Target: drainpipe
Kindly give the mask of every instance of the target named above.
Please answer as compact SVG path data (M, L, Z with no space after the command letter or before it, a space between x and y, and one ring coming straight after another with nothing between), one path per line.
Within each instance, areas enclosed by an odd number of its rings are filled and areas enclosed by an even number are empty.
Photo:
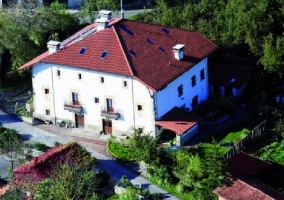
M54 119L54 124L56 124L56 116L55 101L55 94L54 85L53 70L53 65L49 65L51 66L51 71L52 85L52 93L53 105Z
M133 84L134 86L133 81L133 76L131 80L132 88L132 102L133 106L132 104L133 108L133 120L134 130L136 127L136 123L135 112L135 108L134 95L134 91Z

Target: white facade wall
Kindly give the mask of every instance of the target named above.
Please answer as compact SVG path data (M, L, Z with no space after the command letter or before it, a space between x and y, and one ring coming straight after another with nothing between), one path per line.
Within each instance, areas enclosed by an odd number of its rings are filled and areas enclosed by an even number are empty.
M155 96L156 108L156 118L158 119L161 117L175 106L180 107L185 106L188 110L192 110L192 99L198 94L198 102L199 104L204 101L208 99L209 94L208 87L208 78L207 57L201 61L196 65L179 77L170 83L163 89L157 92ZM179 97L178 94L178 87L183 84L183 95ZM203 68L205 73L205 78L201 82L200 72ZM191 82L194 75L196 76L196 84L193 88Z
M35 95L35 116L43 115L44 117L60 120L70 120L75 122L75 114L64 109L64 101L72 101L72 92L78 93L78 100L83 107L84 121L85 128L98 131L102 131L102 120L101 111L102 107L106 107L106 98L112 99L113 108L121 113L121 117L116 120L112 120L112 132L115 133L127 132L134 127L139 128L143 128L144 132L154 132L153 101L147 88L139 82L130 77L128 77L89 70L49 64L45 64L41 63L33 67L33 76L34 74L33 84ZM49 95L44 94L44 89L49 89L50 93ZM45 110L50 109L50 116L46 116ZM99 103L95 103L94 98L99 98ZM142 110L138 111L138 105L142 105ZM124 81L128 82L125 88L124 86ZM104 80L104 83L101 83L101 76ZM81 74L81 80L79 80L79 74ZM58 71L60 71L60 76L58 76Z

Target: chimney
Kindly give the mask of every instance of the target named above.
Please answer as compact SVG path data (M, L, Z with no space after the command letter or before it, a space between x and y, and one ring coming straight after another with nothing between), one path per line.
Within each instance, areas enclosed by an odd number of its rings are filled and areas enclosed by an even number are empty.
M174 57L179 60L183 59L184 55L184 49L185 45L181 44L178 44L173 47Z
M99 18L106 18L108 20L112 19L112 11L105 10L101 10L100 12L99 10Z
M52 54L56 52L60 49L60 42L51 40L47 43L47 47L50 55L51 54Z
M98 18L100 19L96 19L95 22L97 26L95 27L97 27L97 31L103 30L108 26L108 22L107 18Z

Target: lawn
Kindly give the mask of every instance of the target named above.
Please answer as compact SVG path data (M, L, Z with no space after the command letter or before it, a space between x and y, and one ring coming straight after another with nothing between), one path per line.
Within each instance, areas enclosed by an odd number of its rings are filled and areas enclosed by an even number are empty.
M221 143L231 142L235 144L244 138L250 131L250 130L243 128L245 129L240 130L242 131L232 132L230 133L225 137L221 140Z

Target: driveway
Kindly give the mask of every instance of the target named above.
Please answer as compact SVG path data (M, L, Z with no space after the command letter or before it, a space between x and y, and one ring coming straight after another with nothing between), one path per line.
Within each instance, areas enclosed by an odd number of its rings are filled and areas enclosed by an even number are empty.
M108 172L114 179L119 180L125 174L131 181L134 185L140 184L145 187L148 187L151 193L160 193L164 195L164 199L174 200L178 199L170 194L166 191L153 184L147 179L135 173L131 170L124 166L123 166L112 159L95 151L95 145L102 145L101 143L99 144L88 142L89 138L87 134L86 140L81 139L79 143L87 149L91 154L93 156L97 158L99 162L99 168L104 171ZM36 127L21 121L15 117L7 114L0 110L0 125L7 128L14 129L20 134L32 142L40 142L45 143L50 146L54 146L55 141L59 142L64 144L75 140L79 138L74 138L74 134L70 130L70 135L67 129L67 134L62 136L53 134L45 130ZM80 134L80 138L84 138L84 134Z

